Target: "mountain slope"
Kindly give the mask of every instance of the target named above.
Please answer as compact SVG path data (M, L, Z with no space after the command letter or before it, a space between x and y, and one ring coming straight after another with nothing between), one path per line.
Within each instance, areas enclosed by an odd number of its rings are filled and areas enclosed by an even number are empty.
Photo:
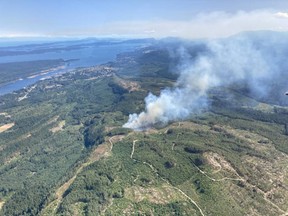
M7 126L0 134L1 164L0 168L1 190L1 215L195 215L286 215L288 210L288 168L288 146L287 135L288 107L270 103L268 99L254 97L242 86L215 87L209 91L209 107L185 120L171 122L167 125L158 125L146 131L134 131L121 127L128 120L128 114L144 110L144 99L148 92L158 95L162 88L174 85L177 75L173 64L178 60L170 59L168 51L162 47L149 47L135 52L119 55L117 61L101 66L81 69L47 80L42 81L30 88L0 98L0 126ZM274 86L274 91L278 90L284 86Z

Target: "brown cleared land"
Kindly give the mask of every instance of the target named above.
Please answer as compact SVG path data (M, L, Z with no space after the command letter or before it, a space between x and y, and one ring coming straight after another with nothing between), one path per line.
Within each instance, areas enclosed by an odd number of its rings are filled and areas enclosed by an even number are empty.
M11 123L7 124L0 126L0 133L4 132L11 128L16 124L14 123Z
M65 120L62 121L61 120L57 126L50 129L51 132L54 133L58 132L59 131L63 130L63 128L65 125Z

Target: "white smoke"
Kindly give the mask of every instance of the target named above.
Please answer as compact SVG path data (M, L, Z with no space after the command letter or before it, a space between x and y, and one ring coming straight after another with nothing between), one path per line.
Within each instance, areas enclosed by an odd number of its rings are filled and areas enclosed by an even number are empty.
M130 114L128 122L122 126L136 130L144 130L156 124L165 124L170 121L182 119L186 118L193 113L199 112L207 106L207 91L214 87L231 85L235 82L244 81L250 86L252 90L258 94L265 94L266 88L265 83L270 76L276 77L279 73L279 69L273 56L273 52L278 48L273 49L273 41L268 41L271 47L266 44L266 40L262 45L257 44L254 40L249 39L249 37L238 36L222 40L215 40L207 42L208 52L199 56L193 62L188 60L183 60L180 75L174 88L163 90L158 97L150 93L145 100L146 107L144 111L139 114ZM260 47L265 43L266 49Z

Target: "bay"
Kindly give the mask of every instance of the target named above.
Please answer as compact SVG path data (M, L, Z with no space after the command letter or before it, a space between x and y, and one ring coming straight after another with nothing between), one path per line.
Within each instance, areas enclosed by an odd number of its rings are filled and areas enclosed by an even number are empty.
M117 54L134 50L141 47L147 46L147 43L139 42L140 43L130 42L125 43L113 43L106 45L89 46L78 49L66 50L54 52L49 52L34 54L17 55L5 56L0 57L0 63L17 62L30 61L43 60L54 59L73 60L66 64L65 69L55 70L42 75L40 70L38 76L28 77L24 77L18 80L0 86L0 95L11 93L14 91L22 89L37 82L38 81L56 75L60 73L64 73L72 69L79 67L88 67L97 65L105 63L111 61L115 60Z

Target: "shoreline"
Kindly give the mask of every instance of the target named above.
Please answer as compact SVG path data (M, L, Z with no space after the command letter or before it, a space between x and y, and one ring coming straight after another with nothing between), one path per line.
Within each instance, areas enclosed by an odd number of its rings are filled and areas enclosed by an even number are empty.
M32 76L31 76L24 78L20 78L16 80L10 82L3 85L0 84L0 97L5 95L10 94L16 91L18 91L24 89L29 86L34 84L41 80L46 79L58 74L59 73L64 73L70 71L66 68L66 64L65 66L61 66L49 69L49 71L45 70Z

